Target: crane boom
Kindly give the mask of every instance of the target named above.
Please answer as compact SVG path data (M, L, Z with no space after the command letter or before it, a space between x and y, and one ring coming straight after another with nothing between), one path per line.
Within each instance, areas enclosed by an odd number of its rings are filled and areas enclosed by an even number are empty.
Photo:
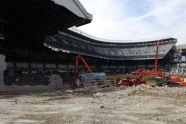
M164 78L165 78L165 74L163 72L159 71L158 70L158 64L159 50L160 42L164 40L167 40L165 39L161 39L157 41L156 49L155 62L155 69L154 70L146 71L146 70L141 73L139 77L140 78L144 77L146 75L158 75Z
M159 51L160 40L157 41L156 51L155 64L155 70L158 71L158 63Z
M76 57L76 72L80 71L79 70L79 60L81 60L85 65L88 71L89 72L93 72L89 65L88 64L85 60L83 56L79 55L77 56Z

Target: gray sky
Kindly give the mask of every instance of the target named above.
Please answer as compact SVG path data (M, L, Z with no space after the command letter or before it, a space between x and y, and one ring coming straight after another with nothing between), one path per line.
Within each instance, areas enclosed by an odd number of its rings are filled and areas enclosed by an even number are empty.
M94 36L108 39L119 40L130 40L147 39L151 39L159 37L170 36L178 38L178 44L186 44L186 0L80 0L80 1L89 13L93 14L94 19L93 19L92 23L80 27L81 30L90 34Z

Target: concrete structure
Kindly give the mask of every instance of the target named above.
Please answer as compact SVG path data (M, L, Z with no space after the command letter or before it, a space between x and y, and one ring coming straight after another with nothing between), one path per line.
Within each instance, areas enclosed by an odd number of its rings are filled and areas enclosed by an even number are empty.
M63 6L68 9L75 14L80 17L83 18L91 20L93 19L92 15L86 11L86 10L79 1L80 0L53 0L55 3Z
M118 60L146 60L153 59L155 58L156 48L156 44L159 39L155 40L146 41L138 42L115 42L110 40L110 42L100 41L96 39L83 34L84 33L79 33L69 30L65 31L62 31L55 35L45 37L45 46L57 52L64 52L78 54L99 58L105 59ZM163 59L173 48L177 42L177 39L171 38L167 38L163 40L162 40L160 45L159 54L159 59Z
M184 45L179 45L175 46L177 47L177 49L176 53L175 53L177 57L175 58L174 63L175 61L174 67L173 67L171 72L177 74L186 74L186 44L182 44Z
M6 62L5 61L5 56L0 54L0 91L3 90L4 86L4 71L6 70L7 66Z
M49 70L56 65L47 64L44 66L36 63L44 63L49 60L42 59L42 55L39 54L45 51L48 55L48 53L53 53L51 50L44 48L43 42L46 35L51 35L56 33L60 30L64 30L70 27L75 26L79 26L87 24L92 21L92 15L88 13L78 0L29 0L1 0L0 3L0 67L0 91L15 91L17 90L22 91L27 90L58 89L62 89L62 77L53 70ZM49 68L45 70L41 70L42 66L43 67ZM37 51L41 51L38 54Z
M48 81L50 82L46 85L37 85L33 86L27 85L26 84L22 86L14 85L6 85L3 81L2 79L0 83L1 84L0 91L1 92L21 92L36 91L41 91L56 90L61 90L69 88L70 87L65 87L65 85L63 85L63 81L61 77L58 75L51 75L51 76ZM1 71L0 73L1 74L0 76L3 77L3 73Z
M166 71L170 71L170 69L175 63L176 54L176 49L175 45L178 39L172 38L156 39L138 42L134 41L130 42L107 40L94 37L76 29L70 27L75 26L79 26L90 23L92 20L92 15L87 12L78 0L32 0L28 1L22 0L0 0L0 53L3 56L0 56L2 67L6 67L6 63L8 68L1 68L0 73L0 77L1 91L34 90L43 90L63 88L62 82L73 82L72 77L76 77L78 73L75 73L75 57L80 54L84 56L86 60L93 70L93 72L104 72L108 74L124 73L128 73L138 68L154 69L154 61L156 50L156 44L158 40L161 40L159 52L159 65L161 70ZM84 65L80 65L78 69L84 71Z

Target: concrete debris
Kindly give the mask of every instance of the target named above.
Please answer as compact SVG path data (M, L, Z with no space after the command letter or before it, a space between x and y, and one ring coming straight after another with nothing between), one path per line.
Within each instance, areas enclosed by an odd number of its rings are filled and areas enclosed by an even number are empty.
M68 93L73 93L75 91L71 90L66 90L63 92Z
M105 108L103 104L102 106L100 106L101 109Z
M58 91L55 93L62 93L62 91Z
M136 107L140 107L141 106L137 104Z
M6 96L2 96L0 100L0 106L1 110L0 115L0 122L4 122L9 123L18 121L20 122L26 120L32 121L36 120L43 123L70 123L68 124L81 123L85 124L94 123L99 124L128 123L163 123L167 124L172 123L178 123L182 124L186 123L186 94L186 88L182 87L154 87L147 85L141 85L141 86L121 88L111 89L113 88L103 89L89 89L85 88L86 92L81 92L85 89L74 90L69 90L46 93L42 94L38 94L18 96L8 96L7 100Z

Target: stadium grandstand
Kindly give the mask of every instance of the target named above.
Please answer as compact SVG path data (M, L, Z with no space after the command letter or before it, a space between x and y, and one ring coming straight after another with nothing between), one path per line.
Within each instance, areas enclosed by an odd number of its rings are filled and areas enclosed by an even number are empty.
M186 72L186 67L185 69L186 65L186 44L184 45L177 45L176 48L177 46L176 50L176 54L177 56L174 62L174 67L172 69L172 73L179 74L185 74Z
M156 48L157 40L152 41L140 42L128 42L122 43L114 42L110 40L112 42L109 42L99 41L86 36L69 30L66 30L55 35L46 37L45 42L45 46L54 50L58 52L61 51L65 51L71 53L100 58L112 60L143 60L154 59L155 54L156 52ZM163 59L170 51L173 47L176 44L177 40L173 38L167 38L163 40L162 39L160 46L161 46L159 50L159 59Z
M177 58L176 51L176 47L177 39L173 38L156 39L138 42L131 42L107 40L94 37L75 29L69 27L78 27L90 23L92 20L92 15L87 12L78 0L62 0L64 1L55 0L0 0L0 40L1 66L8 68L3 69L2 67L0 71L1 73L0 77L1 79L0 84L13 85L25 85L25 83L31 85L48 84L49 80L48 75L56 73L60 75L65 81L64 76L68 73L71 77L76 70L75 63L75 57L78 55L83 55L94 72L104 72L108 74L127 73L138 68L143 68L150 69L154 68L154 60L156 52L156 45L158 40L161 40L159 52L159 66L162 71L170 71L170 67L175 66L175 58ZM84 65L80 65L80 70L84 70ZM1 88L6 86L2 85Z
M95 71L103 71L109 73L124 73L141 67L150 69L154 67L154 61L156 53L156 48L157 40L146 41L138 42L130 42L105 40L88 35L76 29L76 31L70 29L66 30L60 31L56 34L51 36L46 36L45 39L45 44L44 42L45 47L49 48L59 53L64 53L73 55L84 55L87 59L91 59L88 61ZM168 68L173 65L173 61L175 57L174 53L175 51L175 44L177 43L177 39L173 38L164 38L161 42L159 51L160 67L162 66L166 71L166 67ZM70 69L75 71L75 67ZM97 60L96 64L95 65L95 60Z

